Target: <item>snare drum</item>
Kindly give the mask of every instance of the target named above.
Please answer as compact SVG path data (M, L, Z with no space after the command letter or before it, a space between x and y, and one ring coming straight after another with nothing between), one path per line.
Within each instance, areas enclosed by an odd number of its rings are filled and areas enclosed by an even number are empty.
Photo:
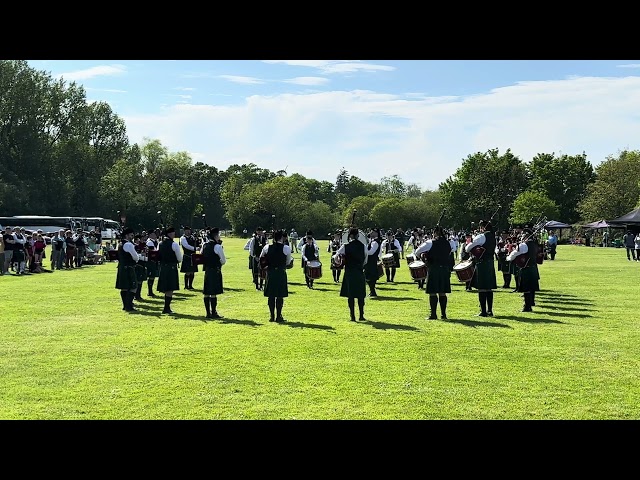
M387 269L395 267L395 257L393 253L387 253L382 256L382 261L384 268L388 268Z
M414 280L424 280L427 276L427 265L422 261L418 260L413 262L409 265L411 275Z
M322 277L322 266L321 262L317 261L309 261L306 265L306 272L307 276L311 279L318 279Z
M414 254L409 254L405 257L406 259L408 265L409 265L415 261L416 261L416 258Z
M465 283L470 281L473 277L475 270L475 266L472 260L466 260L454 266L453 269L455 271L459 281Z
M331 269L334 270L340 270L344 268L344 255L341 254L334 257L332 255L331 260Z

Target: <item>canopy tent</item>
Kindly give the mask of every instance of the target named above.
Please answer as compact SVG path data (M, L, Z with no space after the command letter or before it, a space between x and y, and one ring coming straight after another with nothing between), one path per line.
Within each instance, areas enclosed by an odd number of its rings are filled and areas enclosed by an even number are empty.
M607 221L611 227L623 227L627 226L640 227L640 208L637 208L620 217Z
M591 229L599 229L608 228L612 226L604 220L599 220L601 221L592 222L581 226L584 228Z
M561 222L552 220L545 223L544 227L546 230L555 229L560 229L571 228L571 225Z

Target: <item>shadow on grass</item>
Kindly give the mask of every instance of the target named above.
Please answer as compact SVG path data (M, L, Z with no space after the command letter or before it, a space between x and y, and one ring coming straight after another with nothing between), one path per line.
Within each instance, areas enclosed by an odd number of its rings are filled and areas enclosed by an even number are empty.
M412 331L417 331L420 329L415 327L407 325L399 324L395 324L379 322L367 319L364 321L359 321L356 323L364 324L368 325L376 329L383 330L396 330L401 331L399 330Z
M382 296L379 295L375 297L367 297L367 300L376 301L403 301L407 300L412 301L417 301L421 300L416 298L410 297L402 297Z
M279 322L268 322L270 323L274 323L278 325L283 325L288 326L294 328L305 328L323 330L331 330L331 331L335 330L334 327L326 325L316 324L305 323L292 321L287 321L285 317L285 322L277 323Z
M443 322L454 323L462 325L469 327L492 327L509 328L513 328L511 326L491 321L474 320L462 319L456 319L448 318L440 320ZM491 318L489 317L482 317L485 318Z
M549 304L542 302L537 302L536 305L537 307L549 309L553 310L572 311L594 311L594 309L581 308L577 307L558 306L557 304Z
M509 315L496 315L496 319L497 318L508 320L514 320L519 322L530 323L536 323L541 324L545 323L554 324L562 324L566 323L559 320L549 319L536 318L526 317L523 311L523 316ZM532 312L528 312L528 314L549 314L546 312L536 312L535 310Z

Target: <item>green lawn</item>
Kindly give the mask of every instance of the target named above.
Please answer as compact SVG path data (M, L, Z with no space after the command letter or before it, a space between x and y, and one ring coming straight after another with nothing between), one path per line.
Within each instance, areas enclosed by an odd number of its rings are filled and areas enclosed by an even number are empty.
M478 318L477 293L468 293L453 274L447 320L425 320L429 313L428 297L414 285L404 260L394 283L379 282L379 298L365 301L367 322L350 323L347 304L330 274L326 240L319 243L324 272L312 291L306 288L298 254L289 273L290 293L284 304L285 324L270 323L266 298L252 286L244 239L224 238L227 262L223 269L225 293L219 297L218 312L226 318L207 321L201 293L181 290L172 304L175 316L161 315L162 297L137 303L138 313L124 313L115 283L116 263L33 275L0 277L2 316L0 323L0 419L640 419L639 332L640 262L627 262L624 249L559 246L556 260L540 265L541 287L533 313L521 313L521 295L501 288L495 293L494 318ZM193 286L202 287L203 273L198 272Z

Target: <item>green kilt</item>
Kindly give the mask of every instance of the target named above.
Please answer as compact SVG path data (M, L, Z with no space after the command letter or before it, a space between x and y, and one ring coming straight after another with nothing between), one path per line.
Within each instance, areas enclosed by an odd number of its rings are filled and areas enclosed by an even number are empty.
M146 262L147 274L148 278L153 278L158 277L159 269L159 262L155 261L148 261Z
M193 265L192 260L192 256L190 255L185 255L187 254L183 255L183 259L181 264L180 271L182 273L191 273L198 272L198 265Z
M122 290L136 290L138 284L136 274L135 265L125 266L119 262L117 268L117 274L115 288Z
M497 265L498 271L499 271L506 274L512 273L510 271L511 266L509 264L513 262L507 262L506 258L508 254L504 253L506 254L501 254L497 255Z
M220 266L215 268L205 268L204 272L204 276L203 295L218 295L223 293L223 280Z
M340 292L341 297L364 299L366 296L366 282L364 270L360 268L350 268L345 265L343 279ZM377 267L376 269L376 279L377 277Z
M434 265L428 267L428 272L426 284L426 293L432 294L451 293L451 285L450 281L451 277L451 270L449 265Z
M539 276L537 268L533 267L528 267L526 268L520 269L520 279L517 290L519 292L534 292L540 290L539 283Z
M378 267L377 262L368 262L364 265L364 274L366 281L378 280L384 273L381 275Z
M179 290L179 282L178 265L174 263L169 264L165 263L160 265L159 272L157 287L157 291L164 293L165 292L175 291Z
M471 286L479 290L492 290L497 289L497 285L495 267L493 259L485 260L476 263L475 271L471 281Z
M147 274L146 261L138 261L135 267L137 281L139 282L143 282L147 280Z
M288 283L286 269L285 267L280 267L276 268L268 267L266 273L266 278L263 292L265 297L278 297L276 298L288 297Z

